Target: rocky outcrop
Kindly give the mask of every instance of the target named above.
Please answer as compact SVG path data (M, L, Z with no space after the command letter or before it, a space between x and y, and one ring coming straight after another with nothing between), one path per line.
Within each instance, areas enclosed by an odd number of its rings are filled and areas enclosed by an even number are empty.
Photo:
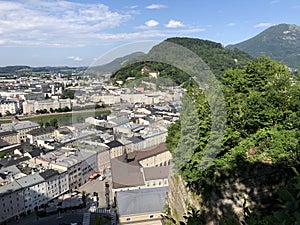
M237 178L229 177L221 183L216 184L209 192L209 196L204 200L203 196L196 194L187 188L186 183L179 174L174 174L169 177L168 203L170 211L170 215L178 223L180 221L184 221L183 215L187 213L188 205L200 210L201 215L205 217L206 224L218 224L221 218L228 218L235 217L242 221L244 220L244 210L246 206L251 211L254 209L266 209L272 205L276 199L276 190L285 183L284 179L279 175L282 174L282 170L276 169L266 166L262 169L253 169L251 176L245 176ZM288 177L287 174L282 177Z
M200 209L201 207L201 201L199 197L188 189L186 186L186 182L184 181L180 175L174 174L169 177L169 183L168 200L168 204L170 208L170 213L172 218L173 218L178 222L183 220L183 215L187 213L187 210L189 205L195 207L196 209Z

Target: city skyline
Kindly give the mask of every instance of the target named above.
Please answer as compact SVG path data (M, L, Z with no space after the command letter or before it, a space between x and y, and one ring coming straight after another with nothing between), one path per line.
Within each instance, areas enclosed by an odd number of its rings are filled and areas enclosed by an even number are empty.
M125 44L151 40L152 45L169 37L184 36L210 40L222 43L223 45L234 44L253 37L270 26L282 23L300 24L298 16L300 8L300 4L294 0L286 2L275 0L241 2L233 1L225 2L218 0L208 2L198 1L189 1L189 3L178 1L169 2L164 0L154 1L104 1L90 0L86 1L78 0L57 1L35 0L0 1L0 66L15 65L44 66L88 66L94 63L96 59L112 49Z

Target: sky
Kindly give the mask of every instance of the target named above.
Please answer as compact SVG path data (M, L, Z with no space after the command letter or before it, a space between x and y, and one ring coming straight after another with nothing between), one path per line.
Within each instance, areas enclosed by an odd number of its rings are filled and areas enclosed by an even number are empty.
M174 0L170 1L164 0L69 0L62 1L38 0L18 0L12 1L0 0L0 66L17 65L40 66L89 66L104 55L120 46L139 42L152 43L145 47L146 52L154 43L158 43L170 37L191 37L215 41L225 45L238 43L254 36L273 25L284 23L300 25L300 0L254 0L250 1L226 0L211 0L207 1L199 0Z

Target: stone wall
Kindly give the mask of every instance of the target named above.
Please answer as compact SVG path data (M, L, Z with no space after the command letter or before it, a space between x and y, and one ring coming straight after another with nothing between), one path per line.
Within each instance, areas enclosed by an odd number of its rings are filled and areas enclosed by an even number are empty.
M196 209L200 209L200 201L201 203L199 196L198 196L194 194L186 187L186 183L182 178L180 175L174 174L169 177L168 203L171 211L171 216L178 222L183 220L183 215L187 213L187 209L189 205L190 205L196 208Z

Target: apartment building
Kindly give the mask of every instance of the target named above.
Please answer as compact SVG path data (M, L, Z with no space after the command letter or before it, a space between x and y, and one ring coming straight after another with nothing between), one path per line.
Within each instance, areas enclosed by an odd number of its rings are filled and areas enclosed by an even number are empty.
M19 137L21 142L25 142L27 137L27 133L32 130L40 127L39 126L37 123L36 123L29 121L24 121L14 120L14 122L12 123L7 123L1 124L2 131L16 131L19 133Z
M44 178L37 173L33 174L31 174L21 178L15 180L21 186L23 190L24 202L24 210L26 214L29 214L39 209L41 205L46 204L48 200L47 195L46 184Z
M2 222L12 218L16 218L19 214L23 213L24 209L24 204L23 191L21 185L20 185L15 181L15 177L16 178L24 176L19 169L15 166L8 166L10 167L5 167L1 169L0 170L0 225Z
M0 112L2 116L5 116L7 113L8 112L11 114L16 114L18 113L20 109L20 105L19 102L12 100L11 100L0 98Z
M59 173L57 170L49 169L46 170L40 173L40 175L45 181L46 189L46 193L47 199L48 201L55 198L68 191L69 190L69 186L68 173L66 172Z
M90 176L94 173L98 171L97 158L97 152L80 150L70 149L60 149L55 151L49 152L34 159L29 160L35 163L40 164L47 168L52 169L64 171L68 172L68 180L69 190L75 190L88 181Z
M24 197L23 188L18 182L14 181L12 181L7 184L3 185L0 185L0 223L12 218L16 218L19 215L24 212L25 207L24 202Z

